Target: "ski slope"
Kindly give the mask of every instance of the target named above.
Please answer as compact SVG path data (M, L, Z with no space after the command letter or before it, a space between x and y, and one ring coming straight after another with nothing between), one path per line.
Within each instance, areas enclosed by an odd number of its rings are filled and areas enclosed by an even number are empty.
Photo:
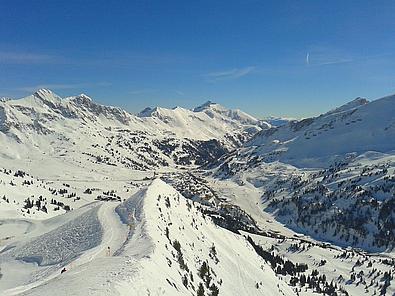
M198 205L186 199L174 189L159 179L155 179L147 188L143 189L122 204L110 202L96 203L90 204L78 210L56 217L25 238L4 247L0 255L3 276L0 287L2 295L53 295L54 290L60 295L144 295L193 295L200 284L207 293L216 287L222 295L293 295L292 289L275 275L269 265L258 256L243 236L234 234L217 226L200 212ZM30 272L17 280L11 279L19 269L22 263ZM63 266L68 270L64 274L59 274ZM203 262L207 267L206 273L202 273Z

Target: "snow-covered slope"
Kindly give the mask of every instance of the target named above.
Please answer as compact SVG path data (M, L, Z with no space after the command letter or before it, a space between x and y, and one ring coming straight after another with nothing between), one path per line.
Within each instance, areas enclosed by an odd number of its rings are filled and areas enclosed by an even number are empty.
M260 130L269 128L270 125L255 118L242 111L228 109L218 104L208 101L202 105L191 110L178 107L171 109L157 107L153 108L146 108L137 115L149 122L153 122L160 126L164 124L169 127L178 135L189 138L208 139L206 138L226 139L236 145L243 142Z
M339 113L357 108L364 105L368 104L370 102L365 98L361 98L359 97L349 102L326 113L324 114L332 114Z
M268 161L278 160L300 166L310 166L315 167L332 160L338 156L343 156L350 152L360 154L367 151L388 152L395 149L395 96L389 96L371 102L361 99L357 99L345 105L317 117L309 118L299 121L294 121L282 126L262 131L246 144L247 147L256 147L255 154L262 156Z
M179 107L170 110L162 108L146 109L137 116L118 108L100 105L85 95L62 98L48 90L40 90L31 96L17 100L0 100L0 295L13 295L75 295L314 295L318 293L330 295L393 295L392 277L394 273L395 215L394 96L370 102L360 98L315 118L270 125L238 110L229 110L210 101L190 111ZM254 138L247 142L256 131L260 131Z
M136 116L116 107L104 106L93 102L91 98L83 94L75 97L61 98L49 90L42 89L30 96L17 100L0 101L0 139L3 145L0 151L0 156L8 158L38 158L45 153L47 158L51 157L68 159L72 162L82 162L105 163L109 165L125 167L142 170L180 165L202 165L218 158L227 151L236 147L248 139L256 132L262 130L260 126L228 118L223 115L212 118L203 112L195 112L180 108L170 110L159 108L149 116Z
M369 239L361 239L360 228L375 226L370 219L376 219L375 214L385 208L382 218L387 219L392 210L387 207L388 203L379 204L378 212L364 197L355 195L348 182L339 187L339 196L319 196L323 186L316 184L319 174L315 173L310 175L291 166L278 163L271 163L256 169L247 170L229 179L199 180L197 176L190 178L190 174L183 176L179 174L174 180L183 180L176 187L185 190L186 196L197 195L203 198L211 191L210 203L217 199L230 201L235 215L240 221L247 218L233 205L237 205L243 210L250 214L250 219L254 219L258 228L244 228L238 223L228 223L229 229L246 229L245 235L252 237L254 248L267 260L278 275L292 286L301 295L315 295L319 294L330 295L393 295L394 287L391 274L394 270L394 253L389 249L373 254L354 247L353 234L361 241L369 242ZM373 187L383 181L381 170L376 163L374 171L367 170L368 159L359 159L360 165L356 163L350 175L354 176L360 170L366 170L365 175L362 179L374 178L378 182L370 182ZM306 194L300 198L302 204L289 211L289 205L298 200L291 193ZM275 199L284 201L273 207L275 211L266 211L268 204ZM334 234L327 230L338 226L340 230L336 240L327 238ZM341 180L347 178L347 168L343 167L337 178ZM299 223L298 214L307 222L298 227L288 221ZM344 238L348 231L350 239L339 247L342 234ZM221 210L213 215L219 216L219 220L227 218ZM335 206L329 209L325 207L329 198ZM394 228L388 223L389 228L382 231L383 235ZM339 214L330 222L326 219L333 214ZM371 218L366 216L368 207L373 213ZM342 211L342 206L354 210L355 215L349 210ZM295 215L280 216L281 211ZM326 177L324 181L332 183L333 179ZM308 180L312 175L316 175L314 180ZM276 221L279 217L283 224ZM361 212L363 217L357 218ZM350 195L344 196L349 191ZM370 235L374 235L373 229Z
M155 180L148 188L144 195L144 203L145 229L154 245L152 254L142 261L142 272L128 283L122 285L124 291L133 291L136 295L143 291L149 291L153 294L164 293L168 295L195 295L199 289L203 288L205 295L217 295L217 290L222 295L283 295L281 294L292 295L292 290L283 282L276 277L270 266L261 259L243 237L217 227L211 220L200 212L196 204L187 200L179 193L161 180Z
M27 230L25 237L6 245L0 253L3 277L0 286L3 290L2 295L53 295L54 290L59 295L87 295L93 291L95 295L197 295L294 295L293 290L273 272L269 264L262 259L244 237L220 228L201 212L198 205L186 199L174 189L157 178L146 188L115 208L109 203L96 205L60 216L43 225L35 225L36 230ZM16 278L11 279L13 273L21 264L26 266L24 273ZM66 267L66 273L60 274L62 267Z
M217 178L231 180L241 186L250 186L260 198L262 208L288 227L323 241L342 246L352 246L371 251L392 251L395 245L394 218L393 214L395 186L394 180L395 164L395 96L390 96L370 102L360 98L319 116L298 121L293 121L285 125L260 132L240 149L226 155L218 162L213 174Z

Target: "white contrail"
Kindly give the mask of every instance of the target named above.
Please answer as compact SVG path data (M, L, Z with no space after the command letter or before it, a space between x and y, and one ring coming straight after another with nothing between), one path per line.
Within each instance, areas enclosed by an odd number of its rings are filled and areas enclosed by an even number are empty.
M306 64L309 65L310 64L309 61L309 51L306 56Z

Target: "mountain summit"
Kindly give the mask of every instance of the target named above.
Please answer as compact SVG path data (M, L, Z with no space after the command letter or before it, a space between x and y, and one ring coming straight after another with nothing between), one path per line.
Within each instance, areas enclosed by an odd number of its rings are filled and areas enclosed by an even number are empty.
M201 105L194 108L193 111L196 112L200 112L206 109L211 107L213 105L218 105L210 100L208 100L208 101Z

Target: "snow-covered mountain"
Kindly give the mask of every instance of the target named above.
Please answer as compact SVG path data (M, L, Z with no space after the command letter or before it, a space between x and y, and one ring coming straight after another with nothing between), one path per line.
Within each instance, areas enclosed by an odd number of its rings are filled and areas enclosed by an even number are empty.
M207 101L207 102L193 109L194 112L202 112L208 115L209 117L214 118L222 117L225 122L226 119L235 121L243 124L256 125L260 124L266 128L270 127L270 125L257 119L250 115L238 109L228 109L218 104L211 101Z
M5 99L0 102L0 295L7 295L73 295L284 295L394 295L395 289L393 284L395 233L395 190L394 95L371 102L360 98L317 117L301 120L270 119L261 121L239 110L230 110L210 101L192 110L181 108L146 108L136 116L117 107L99 105L86 95L62 98L48 90L40 90L32 95L19 100Z
M268 128L269 125L259 124L258 120L239 110L229 110L215 103L216 108L209 108L202 111L192 111L179 107L169 109L157 107L153 109L147 108L136 116L116 107L104 106L94 102L91 98L83 94L63 99L48 89L41 89L32 95L22 99L1 101L1 124L3 132L10 131L11 128L26 128L40 133L50 132L52 124L56 121L71 119L76 119L106 126L124 126L149 132L158 132L174 134L175 136L199 140L219 139L225 141L226 136L231 136L238 133L243 134L244 132L250 135L260 130L259 125Z
M278 127L286 124L295 119L280 117L268 116L270 117L264 118L264 121L268 123L272 126L274 127Z
M239 184L253 186L259 195L264 209L272 214L288 227L324 241L328 241L337 245L358 247L372 251L392 250L395 245L395 238L393 208L395 189L395 96L390 96L370 102L360 98L319 116L298 121L292 121L285 125L260 132L240 149L224 156L214 170L214 176L224 179L230 179Z
M299 166L310 166L317 167L322 162L330 161L339 156L341 157L349 153L361 154L367 151L375 151L385 153L395 149L395 96L389 96L371 102L359 98L338 108L317 117L296 121L292 121L284 125L259 132L255 137L244 146L249 147L256 147L256 154L265 157L269 161L278 160Z
M0 101L0 137L4 146L1 152L8 157L15 158L21 157L26 154L40 154L45 153L54 157L68 157L72 154L74 159L89 158L94 162L104 162L110 165L119 165L138 169L159 168L164 166L187 165L201 165L216 159L229 150L233 149L252 137L255 133L261 130L263 125L255 121L247 122L243 119L232 118L223 114L211 117L204 112L196 112L180 108L172 110L161 108L143 113L150 116L136 116L116 107L104 106L96 103L86 95L80 95L63 99L49 90L42 89L24 99Z
M159 107L151 108L146 108L137 115L149 122L154 122L161 125L165 124L169 128L178 135L189 138L210 139L214 138L219 139L224 138L236 145L243 142L260 130L270 128L269 124L259 120L240 110L236 110L228 109L218 104L208 101L202 105L191 110L185 109L180 107L176 107L172 109L168 109Z
M276 276L270 265L259 256L243 236L234 234L218 227L200 211L199 205L189 201L167 184L157 179L146 189L141 190L132 197L121 204L114 203L90 204L89 206L52 219L47 223L31 223L24 228L25 234L17 238L11 237L7 248L0 251L0 257L2 264L2 278L0 285L3 295L12 295L19 293L26 295L53 295L54 290L59 295L88 295L93 288L96 295L122 294L149 295L295 295L287 283ZM33 262L37 263L16 276L15 272L21 266ZM57 271L64 268L68 271L63 275ZM81 272L87 276L81 277Z

